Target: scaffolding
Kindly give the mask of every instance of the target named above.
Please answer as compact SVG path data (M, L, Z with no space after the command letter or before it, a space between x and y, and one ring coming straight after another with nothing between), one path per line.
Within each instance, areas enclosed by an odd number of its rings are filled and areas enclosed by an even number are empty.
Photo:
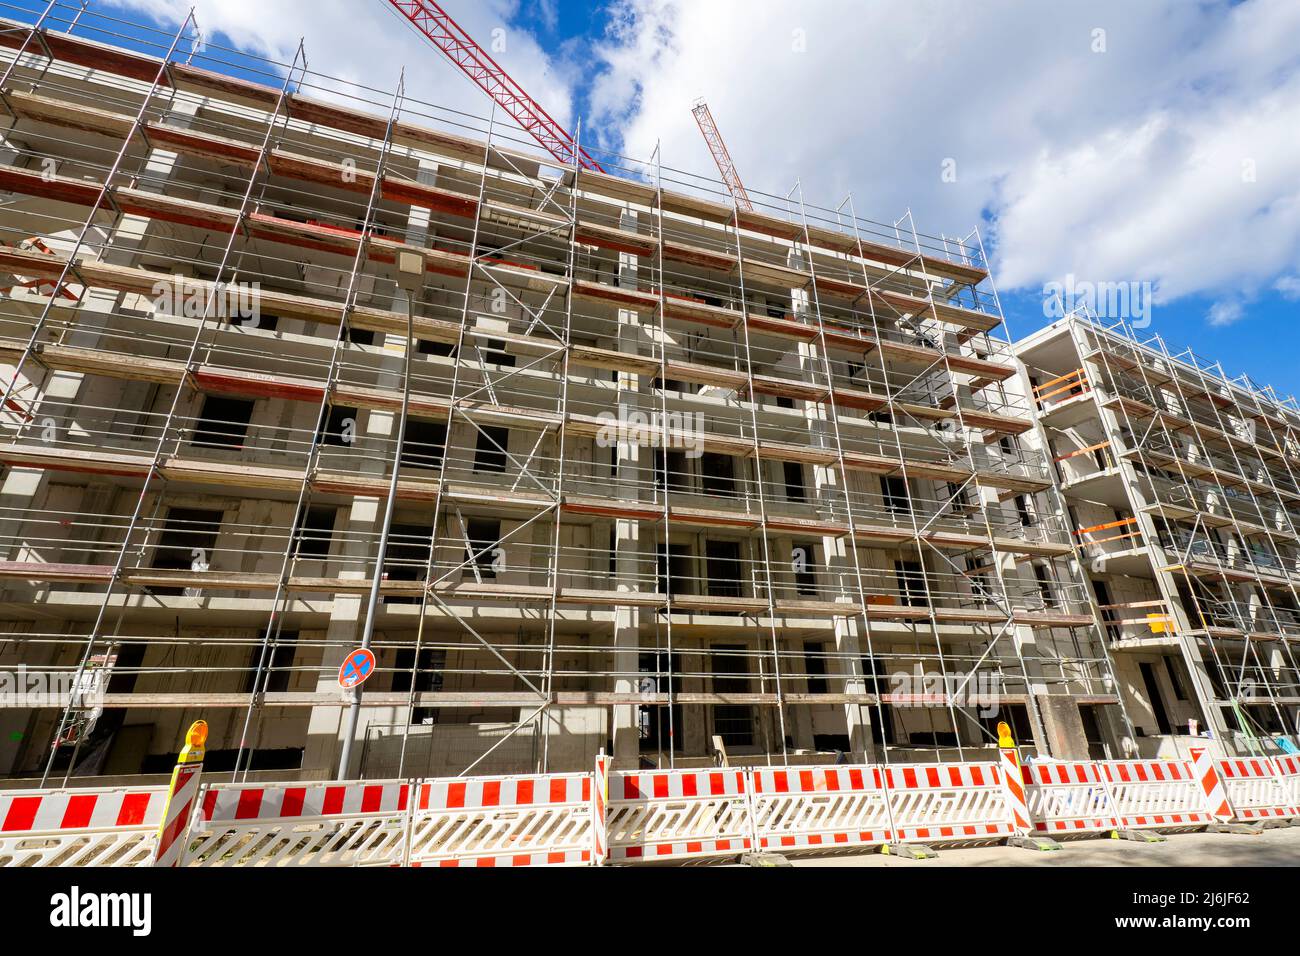
M730 757L771 763L964 758L994 742L992 712L1012 717L1040 754L1062 738L1060 703L1105 712L1096 746L1111 752L1122 717L1106 646L1046 457L1021 441L1035 420L1021 388L978 230L961 240L919 233L909 212L889 224L859 218L848 198L835 210L752 190L743 205L718 181L579 144L566 164L499 120L454 112L407 95L335 79L309 68L305 49L283 64L200 40L192 18L170 34L57 1L36 12L0 3L0 97L10 116L0 167L0 268L15 279L0 299L0 357L5 362L0 660L107 685L101 708L32 714L11 772L86 773L114 766L115 738L202 710L235 777L294 767L326 775L355 741L358 759L339 773L584 768L601 745L621 763L690 766ZM342 695L334 678L343 656L372 631L380 675L359 694ZM402 257L424 270L417 288L402 287ZM365 724L354 742L344 715L360 711Z
M1101 581L1119 574L1149 582L1149 592L1132 601L1097 604L1111 641L1137 651L1162 645L1173 648L1186 665L1202 724L1237 753L1275 752L1275 737L1296 739L1300 684L1294 644L1300 637L1300 536L1300 485L1296 470L1300 410L1294 398L1281 396L1187 350L1173 351L1159 334L1144 334L1124 319L1105 321L1083 306L1042 335L1017 347L1030 369L1056 376L1036 388L1041 419L1056 433L1049 447L1080 445L1055 457L1071 504L1100 501L1124 513L1116 520L1076 530ZM1053 339L1071 344L1046 371L1035 356L1051 354Z

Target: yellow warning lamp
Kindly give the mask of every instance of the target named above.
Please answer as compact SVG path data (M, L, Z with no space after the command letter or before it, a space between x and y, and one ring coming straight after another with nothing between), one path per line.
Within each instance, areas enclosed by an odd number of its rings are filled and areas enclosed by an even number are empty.
M197 720L189 728L186 734L185 745L180 752L178 762L182 764L202 761L205 753L205 745L208 735L208 726L205 720Z
M1004 721L1000 721L997 726L998 740L999 747L1003 749L1014 749L1015 743L1009 725Z

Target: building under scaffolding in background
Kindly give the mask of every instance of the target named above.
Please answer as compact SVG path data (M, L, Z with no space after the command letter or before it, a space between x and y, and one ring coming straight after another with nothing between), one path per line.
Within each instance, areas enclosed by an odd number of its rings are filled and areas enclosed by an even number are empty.
M52 4L38 25L0 23L0 98L10 117L1 144L0 350L5 368L0 494L0 664L103 691L65 705L0 711L0 775L107 777L168 771L184 726L200 715L211 724L207 767L260 777L386 776L585 769L603 746L619 767L971 759L995 743L996 721L1008 719L1028 750L1057 757L1122 756L1142 748L1128 713L1146 690L1111 660L1133 661L1115 606L1140 600L1127 591L1097 600L1056 484L1051 389L1033 390L1006 340L978 232L960 240L917 233L910 215L891 223L751 190L752 210L737 208L721 183L591 149L604 172L556 162L514 128L313 73L303 55L281 64L197 41L190 24L168 35L93 10ZM359 643L376 574L375 673L357 702L338 685L339 664ZM1184 558L1188 593L1233 603L1231 580L1197 570L1207 550ZM1047 381L1083 364L1071 351L1029 343L1025 358ZM1176 615L1161 637L1190 654L1220 631ZM1183 531L1165 506L1166 523L1119 498L1154 537ZM1177 461L1160 468L1214 479L1215 463ZM1181 600L1171 571L1157 570L1162 608ZM354 705L361 715L349 766L338 767ZM1079 344L1121 339L1071 323ZM384 521L392 469L399 469L392 524ZM1114 402L1086 407L1116 429ZM1291 657L1283 633L1264 671ZM1288 435L1296 414L1268 406ZM1267 468L1295 449L1278 444Z
M1104 626L1116 676L1137 736L1160 742L1145 749L1173 758L1190 719L1220 738L1235 738L1248 753L1278 734L1295 737L1300 696L1296 651L1300 628L1300 406L1242 376L1233 380L1220 365L1187 351L1174 355L1158 334L1144 338L1122 321L1107 327L1090 315L1077 313L1016 343L1036 402L1042 445L1052 458Z

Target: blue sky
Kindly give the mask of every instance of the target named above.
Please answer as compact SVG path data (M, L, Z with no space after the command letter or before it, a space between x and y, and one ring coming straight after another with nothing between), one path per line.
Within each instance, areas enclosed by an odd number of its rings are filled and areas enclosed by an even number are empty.
M1150 331L1285 392L1300 392L1295 322L1300 312L1300 7L1294 0L1103 0L1054 2L915 0L907 4L837 0L793 4L769 0L607 0L599 1L442 0L451 14L482 43L499 31L506 43L496 57L561 122L583 121L583 140L645 158L659 144L667 165L707 174L713 167L689 112L691 99L707 96L748 188L783 195L798 179L809 201L833 207L851 192L859 215L887 223L910 209L923 232L964 235L977 224L985 236L1011 334L1021 336L1044 323L1043 288L1051 281L1124 282L1153 290ZM346 78L390 88L406 63L408 86L431 101L483 114L488 102L461 74L397 22L382 0L197 0L199 22L233 45L287 58L303 33L313 66ZM161 23L184 15L190 0L114 0L113 9Z

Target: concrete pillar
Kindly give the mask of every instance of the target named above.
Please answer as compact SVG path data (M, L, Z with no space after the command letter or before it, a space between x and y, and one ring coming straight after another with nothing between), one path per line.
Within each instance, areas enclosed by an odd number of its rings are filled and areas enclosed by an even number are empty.
M415 246L430 246L434 235L431 227L431 211L425 207L411 206L409 212L404 241ZM439 167L438 163L432 159L418 156L416 182L422 185L435 186L437 182Z
M617 674L613 682L613 693L633 694L638 690L639 642L642 610L634 607L615 608L614 634L614 668ZM641 552L653 548L651 535L643 546L641 524L638 520L614 519L616 589L627 593L644 587L635 580L646 566ZM620 436L613 453L617 462L616 486L620 500L632 502L643 498L647 490L636 483L649 481L653 458L650 450ZM639 757L639 737L636 705L620 705L612 707L613 766L620 769L636 768ZM642 401L640 375L621 370L617 374L617 412L620 424L630 421L641 414ZM636 355L643 335L640 316L635 310L619 310L617 350ZM636 288L638 264L636 255L620 253L617 282L620 286ZM636 230L636 213L626 212L620 226L630 231Z
M1037 698L1039 712L1043 719L1046 752L1057 759L1066 760L1089 760L1088 744L1077 701L1073 697L1044 695ZM1042 753L1044 744L1039 744Z

